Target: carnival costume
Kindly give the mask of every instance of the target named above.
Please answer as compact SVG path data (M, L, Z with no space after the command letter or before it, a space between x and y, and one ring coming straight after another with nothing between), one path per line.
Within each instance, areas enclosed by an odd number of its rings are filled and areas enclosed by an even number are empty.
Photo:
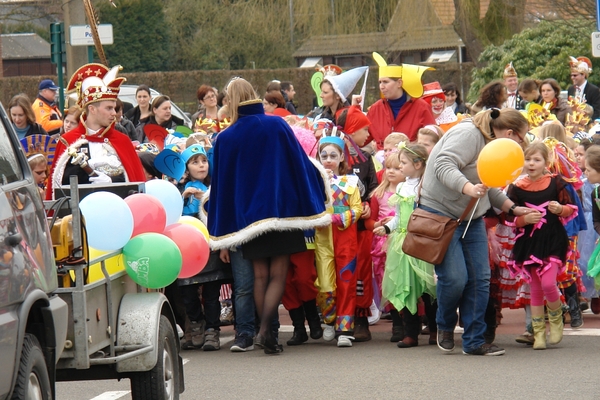
M323 315L324 322L329 325L335 321L335 332L352 332L354 328L354 319L356 304L356 281L357 253L357 234L356 223L359 219L362 211L362 206L358 186L359 178L355 175L332 176L330 182L333 200L333 214L332 218L334 222L331 227L335 274L335 292L325 291L321 288L317 299ZM341 148L345 146L343 140L338 137L326 136L321 139L320 144L331 143ZM332 271L324 271L319 267L319 282L323 273L330 275Z
M50 173L52 184L46 194L46 199L52 199L54 195L54 190L64 184L68 184L69 175L77 175L80 183L90 183L89 175L84 168L88 166L95 171L99 171L109 176L114 181L144 182L146 178L142 165L129 138L114 128L115 121L106 127L97 132L91 132L86 125L86 118L85 107L90 104L110 100L116 100L122 83L126 78L116 78L120 65L109 70L106 66L99 64L86 64L78 69L71 78L67 87L67 91L75 91L78 95L77 105L85 111L80 118L80 122L76 128L62 135L56 146L54 161ZM88 160L81 163L74 163L75 159Z
M561 178L555 175L546 175L536 181L531 181L527 176L508 188L508 197L517 204L526 206L537 210L543 214L543 218L535 224L522 225L523 217L519 217L516 222L517 234L513 252L513 260L508 264L514 274L522 276L526 281L530 281L531 275L535 273L541 276L548 268L549 262L556 262L565 265L569 249L569 239L564 225L570 220L577 216L577 207L572 205L573 201ZM546 207L550 201L557 201L565 207L561 216L548 212Z
M387 252L387 239L385 236L373 235L371 254L373 262L373 274L375 291L374 296L375 303L378 308L382 310L382 283L384 275ZM368 227L372 230L374 222L382 220L387 217L393 217L395 214L394 206L389 204L389 200L395 193L390 191L385 191L381 197L372 196L370 203L371 211L373 218Z
M305 154L289 126L281 117L265 116L261 100L242 102L238 109L239 119L220 134L214 145L213 169L210 198L219 200L208 202L208 229L211 235L211 248L216 249L231 248L247 242L267 232L303 230L330 224L331 218L325 211L325 204L328 200L327 191L320 170Z
M425 292L435 299L436 293L436 288L433 265L405 254L402 250L402 245L406 236L406 229L411 215L414 209L415 199L420 178L409 178L404 182L399 184L396 194L390 200L390 204L396 205L396 216L385 225L393 232L389 237L387 257L382 288L382 301L388 301L398 310L406 308L413 314L417 314L417 306L419 297Z

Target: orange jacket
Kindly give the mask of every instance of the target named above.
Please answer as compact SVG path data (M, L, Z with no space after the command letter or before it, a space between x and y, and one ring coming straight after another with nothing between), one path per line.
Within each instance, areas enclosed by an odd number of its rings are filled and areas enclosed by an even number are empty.
M32 106L37 122L51 135L60 133L60 129L63 127L62 114L59 109L58 105L53 105L45 99L40 96L38 96L33 103Z

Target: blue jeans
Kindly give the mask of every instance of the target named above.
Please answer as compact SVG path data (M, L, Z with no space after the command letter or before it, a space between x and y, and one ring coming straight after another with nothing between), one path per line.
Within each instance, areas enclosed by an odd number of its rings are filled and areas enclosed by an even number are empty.
M444 259L441 263L435 266L435 271L438 277L437 290L438 308L436 318L438 330L447 331L454 331L458 317L455 310L459 309L464 327L463 340L463 351L468 352L476 349L485 343L484 336L486 329L485 314L489 298L490 270L488 251L488 243L485 225L483 218L472 219L464 240L462 236L467 225L467 221L460 224L456 230ZM428 211L441 215L442 213L427 207L419 206Z
M230 259L232 267L233 281L233 303L235 315L235 327L237 336L247 336L251 338L255 336L255 317L254 286L254 273L252 261L244 259L241 248L237 248L236 251L230 251Z

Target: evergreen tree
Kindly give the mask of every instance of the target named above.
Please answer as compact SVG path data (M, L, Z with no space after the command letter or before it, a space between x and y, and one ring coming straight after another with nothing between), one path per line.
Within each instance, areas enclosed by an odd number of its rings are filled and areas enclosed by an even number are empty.
M98 5L101 23L109 23L113 25L113 45L104 46L104 50L111 65L121 64L126 72L164 71L170 69L172 57L172 46L170 38L170 28L166 22L162 0L121 0L116 8L105 2Z
M520 80L527 78L540 79L555 78L564 90L571 84L570 75L569 56L585 56L593 60L591 53L591 34L595 27L595 22L587 20L573 20L568 22L560 21L543 21L532 28L524 30L499 46L491 45L484 50L479 59L479 63L486 67L473 69L473 78L468 97L470 101L474 101L478 96L480 89L487 83L495 79L501 79L506 64L512 61ZM600 73L591 73L589 80L595 84L600 83Z

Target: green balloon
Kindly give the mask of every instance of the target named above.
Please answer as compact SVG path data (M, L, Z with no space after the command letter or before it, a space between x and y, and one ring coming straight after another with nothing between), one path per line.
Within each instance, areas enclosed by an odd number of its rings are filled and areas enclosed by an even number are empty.
M182 267L182 256L180 251L175 242L163 234L155 233L146 233L135 236L127 243L123 249L123 254L126 271L134 281L141 286L152 289L157 289L165 287L172 283L177 279Z

